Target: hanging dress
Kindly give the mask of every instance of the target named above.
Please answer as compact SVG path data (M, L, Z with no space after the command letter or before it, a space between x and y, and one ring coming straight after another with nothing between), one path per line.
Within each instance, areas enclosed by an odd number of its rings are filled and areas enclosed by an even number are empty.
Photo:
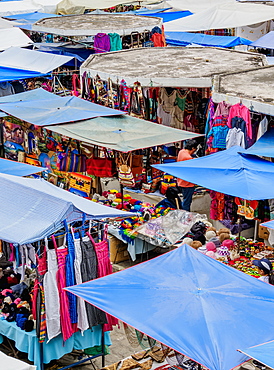
M105 227L102 241L96 243L89 232L86 233L89 237L92 243L96 253L97 257L98 264L97 267L97 278L102 277L108 275L112 273L112 267L110 262L109 253L108 243L107 232L107 224ZM112 330L112 326L118 325L118 320L112 316L108 314L106 314L107 322L108 322L104 327L104 331L108 331Z
M70 319L69 306L67 292L62 289L66 287L66 258L68 251L66 247L64 246L57 248L57 242L53 234L52 238L57 257L58 265L58 269L56 275L57 284L59 293L60 305L60 314L61 328L62 334L64 341L65 341L71 337L73 333L73 331Z
M75 254L74 243L72 233L67 231L67 245L68 253L66 257L66 286L71 286L75 285L76 281L75 280L75 275L74 266ZM67 292L67 294L69 302L69 309L71 321L72 325L73 324L77 324L78 319L77 316L77 298L74 294ZM74 330L75 331L77 331L77 325L75 325Z
M58 270L58 266L56 254L55 249L48 249L48 241L45 237L45 243L47 254L48 270L44 277L44 285L45 303L46 315L47 333L48 341L57 336L61 333L60 312L60 306L59 293L57 283L56 275Z
M80 238L76 238L76 236L73 231L73 229L71 229L72 234L74 241L75 255L74 264L75 276L75 280L77 285L82 283L81 269L82 255L81 247L80 242ZM78 321L77 326L80 331L83 332L89 328L89 324L87 314L85 301L81 298L77 297L77 305ZM87 241L89 237L84 237L83 240L86 238Z
M81 271L82 278L82 282L90 281L97 278L97 260L95 251L91 241L89 238L83 238L80 234L80 242L82 254ZM107 322L106 318L106 314L102 311L89 303L85 302L87 314L89 325L91 327L101 324L106 324Z

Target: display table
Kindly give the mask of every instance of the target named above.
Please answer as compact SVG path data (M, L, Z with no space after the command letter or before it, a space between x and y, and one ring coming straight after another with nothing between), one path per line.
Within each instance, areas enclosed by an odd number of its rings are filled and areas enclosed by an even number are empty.
M42 345L39 344L35 329L31 332L25 332L17 326L15 322L10 323L5 320L0 320L0 345L3 341L3 336L4 336L15 342L15 346L19 351L28 353L28 359L33 362L36 367L37 365L37 370L41 370L41 363L48 363L52 360L61 358L65 354L69 353L74 349L79 350L95 346L101 345L102 334L101 325L97 326L85 331L82 336L81 332L77 332L65 342L63 342L62 334L54 338L49 342L45 341ZM105 332L105 345L111 345L111 342L109 332Z
M27 363L14 358L7 355L0 351L0 359L1 369L6 370L36 370L36 366L31 365Z
M156 248L156 246L137 237L133 239L132 238L132 243L127 243L119 233L119 228L114 227L110 225L109 224L108 233L114 236L118 239L122 241L127 244L127 250L133 262L134 261L136 260L136 255L139 254L145 253Z

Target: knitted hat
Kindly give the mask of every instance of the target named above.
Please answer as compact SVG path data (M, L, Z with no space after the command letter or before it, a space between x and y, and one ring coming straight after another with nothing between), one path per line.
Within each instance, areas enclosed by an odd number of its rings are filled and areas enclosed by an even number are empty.
M217 252L216 251L217 249L215 244L213 243L215 242L208 242L206 245L207 251Z
M217 252L219 255L224 257L225 256L229 256L230 254L229 249L225 246L221 246L221 247L217 249Z
M197 250L198 248L202 247L202 243L200 241L196 240L195 240L191 243L191 247Z
M216 256L214 252L213 251L210 251L206 252L206 255L214 259L216 259Z
M191 244L193 241L191 238L187 237L182 240L183 244L187 244L191 246Z
M211 238L216 237L216 233L212 230L208 231L207 231L205 235L206 239L206 240L210 240Z
M221 245L221 243L218 237L214 237L210 239L209 242L213 242L215 244L216 248L219 248Z
M224 246L228 248L229 250L233 249L234 245L235 247L234 241L230 239L227 239L222 242L222 246Z

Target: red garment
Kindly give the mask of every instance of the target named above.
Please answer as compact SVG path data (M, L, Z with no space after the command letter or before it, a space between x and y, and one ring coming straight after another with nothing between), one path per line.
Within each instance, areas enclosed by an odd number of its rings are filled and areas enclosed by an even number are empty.
M188 150L184 149L181 149L179 153L177 159L177 161L183 161L193 159L189 153ZM196 185L192 183L178 178L177 181L178 186L185 187L192 187Z
M240 103L233 105L230 109L228 119L227 126L231 128L231 122L234 117L239 117L243 119L246 123L246 129L248 138L252 139L252 132L251 117L249 109L247 107Z
M153 42L155 48L156 47L164 47L165 45L162 34L156 33L154 33L151 37L151 41Z
M112 267L110 261L109 255L109 251L107 237L107 227L106 225L104 232L103 240L100 242L96 243L89 232L86 233L89 237L94 247L96 254L98 263L97 266L97 272L98 278L111 274L112 274ZM114 317L106 313L107 322L109 323L105 324L104 325L104 331L109 331L113 329L112 327L116 325L118 325L118 320Z

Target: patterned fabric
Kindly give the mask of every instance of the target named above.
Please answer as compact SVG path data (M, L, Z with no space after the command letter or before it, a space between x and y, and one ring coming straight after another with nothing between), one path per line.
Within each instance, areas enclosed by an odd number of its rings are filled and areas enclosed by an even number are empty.
M39 343L43 343L45 341L46 337L46 321L45 302L45 298L43 285L40 283L39 282L39 287L41 296L40 311L40 330L39 339Z

